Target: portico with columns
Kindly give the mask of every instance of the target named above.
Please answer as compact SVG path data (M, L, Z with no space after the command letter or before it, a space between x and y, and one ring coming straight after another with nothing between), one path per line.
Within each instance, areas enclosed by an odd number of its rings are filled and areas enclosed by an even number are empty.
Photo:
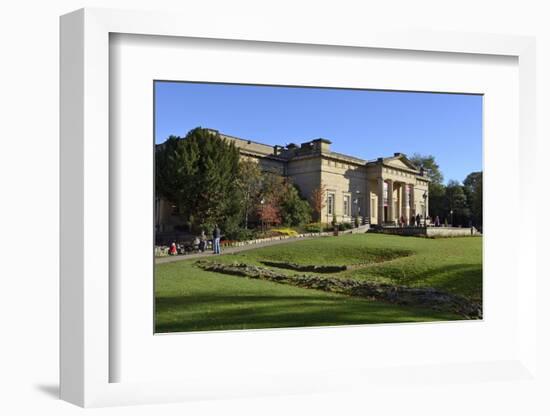
M429 180L423 171L419 170L401 153L395 153L393 157L380 158L375 161L367 163L367 187L370 201L369 222L374 225L397 225L402 223L406 225L414 225L416 214L420 215L423 225L428 214L428 188Z

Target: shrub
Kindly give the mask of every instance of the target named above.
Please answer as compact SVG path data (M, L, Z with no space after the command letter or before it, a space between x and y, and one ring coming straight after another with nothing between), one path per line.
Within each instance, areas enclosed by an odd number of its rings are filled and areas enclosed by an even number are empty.
M316 222L317 223L312 223L304 225L304 230L309 233L318 232L320 231L320 228L322 228L322 231L328 231L332 230L332 226L326 223L322 223Z
M250 240L255 238L255 232L252 230L241 228L233 228L228 230L224 233L224 237L228 240L239 241L243 241Z
M338 229L341 231L348 230L352 228L352 224L347 222L343 223L338 224Z
M307 200L301 198L298 189L294 185L287 183L279 190L282 192L280 196L280 213L283 224L287 226L299 226L308 222L311 221L311 216L312 210Z
M264 231L260 231L256 233L254 238L260 238L258 239L275 237L282 235L281 234L275 231L271 230L268 230Z
M314 232L318 232L319 230L319 223L309 223L311 224L307 224L304 226L304 230L309 233Z
M294 237L298 235L297 231L293 229L289 228L275 228L271 230L273 231L280 234L281 235Z

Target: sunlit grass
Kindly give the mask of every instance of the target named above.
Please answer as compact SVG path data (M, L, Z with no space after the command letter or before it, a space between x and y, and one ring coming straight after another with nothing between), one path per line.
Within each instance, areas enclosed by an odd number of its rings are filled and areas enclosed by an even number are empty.
M430 310L399 306L263 281L253 280L203 271L194 265L193 259L156 265L156 331L162 332L285 327L426 321L460 319L456 316ZM312 239L256 249L240 253L215 257L216 261L233 262L262 265L261 261L282 261L300 264L341 265L353 266L350 269L330 276L389 282L414 286L428 286L467 296L474 300L481 300L482 274L482 239L477 237L442 239L429 239L371 234L360 234Z

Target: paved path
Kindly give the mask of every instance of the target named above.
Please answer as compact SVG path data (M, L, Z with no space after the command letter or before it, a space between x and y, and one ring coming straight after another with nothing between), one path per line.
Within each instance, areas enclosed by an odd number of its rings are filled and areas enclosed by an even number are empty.
M267 241L262 243L246 245L237 247L222 248L222 255L236 253L250 250L258 248L282 244L317 238L329 237L331 236L322 235L324 236L315 236L291 238L280 240ZM199 253L183 255L161 257L155 258L155 264L161 264L206 257L213 257L215 256L212 251L207 251L203 253Z

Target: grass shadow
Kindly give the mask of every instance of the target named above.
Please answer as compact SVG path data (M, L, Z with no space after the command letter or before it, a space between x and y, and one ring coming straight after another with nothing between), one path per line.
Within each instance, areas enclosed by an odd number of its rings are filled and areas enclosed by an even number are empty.
M393 305L337 295L328 296L323 293L316 296L283 296L241 295L229 296L225 295L183 296L159 298L156 305L158 312L156 326L157 332L178 332L204 330L272 328L380 323L415 322L425 321L462 319L457 315L429 310Z

